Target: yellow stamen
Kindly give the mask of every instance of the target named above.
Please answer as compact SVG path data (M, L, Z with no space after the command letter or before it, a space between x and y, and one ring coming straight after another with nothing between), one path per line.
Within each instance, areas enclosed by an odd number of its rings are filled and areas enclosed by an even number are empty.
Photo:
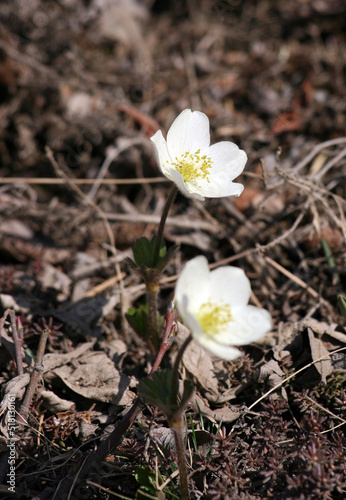
M173 165L178 172L182 175L184 182L190 182L199 179L205 179L210 183L209 177L212 164L211 158L210 158L205 155L201 156L199 149L195 153L185 152L178 160L177 156Z
M232 321L232 317L229 305L224 304L216 305L209 301L201 305L200 309L197 315L197 318L204 332L209 336L213 336L218 333L223 329L226 324Z

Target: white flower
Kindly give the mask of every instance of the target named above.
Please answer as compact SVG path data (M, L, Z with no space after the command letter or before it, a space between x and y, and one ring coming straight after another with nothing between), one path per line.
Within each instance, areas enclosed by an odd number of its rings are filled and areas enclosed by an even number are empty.
M184 323L191 331L193 338L209 352L223 359L230 360L237 358L241 353L235 346L251 343L266 333L271 329L271 317L268 311L254 306L248 305L251 289L249 280L242 269L229 266L221 267L209 272L207 259L201 255L189 261L185 266L177 282L175 290L175 298L178 311L182 318Z
M207 116L202 112L185 109L174 121L167 134L167 142L164 138L160 130L150 139L154 143L158 162L163 174L175 183L181 192L188 197L203 200L207 197L211 198L229 196L238 196L242 193L244 185L232 182L244 169L247 159L246 153L238 148L237 144L227 141L223 141L210 146L209 120Z

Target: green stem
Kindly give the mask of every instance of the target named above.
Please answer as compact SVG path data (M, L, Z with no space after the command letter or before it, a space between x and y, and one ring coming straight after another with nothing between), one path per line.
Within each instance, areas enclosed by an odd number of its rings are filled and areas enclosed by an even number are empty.
M189 500L188 478L185 451L184 435L183 434L184 423L183 414L181 414L179 420L170 423L170 425L174 435L177 455L179 471L180 476L181 492L181 500Z
M177 193L178 189L175 184L174 184L169 195L167 199L162 213L160 222L157 234L156 245L155 243L154 254L154 262L156 263L158 260L160 250L162 242L164 228L169 211L171 205Z
M182 405L171 417L169 420L169 424L174 434L177 454L180 477L182 500L189 500L188 482L184 440L183 431L184 421L183 417L184 411ZM192 340L192 335L190 334L185 340L179 350L174 363L172 373L172 386L171 391L177 393L179 390L179 375L178 371L181 360L186 349Z

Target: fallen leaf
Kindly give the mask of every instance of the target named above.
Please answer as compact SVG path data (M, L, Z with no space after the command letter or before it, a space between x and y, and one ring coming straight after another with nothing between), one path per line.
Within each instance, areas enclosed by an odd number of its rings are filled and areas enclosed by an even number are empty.
M217 377L215 375L214 367L211 355L202 347L196 342L192 341L188 346L185 351L182 359L182 363L185 368L197 381L204 390L215 394L219 394ZM188 329L180 323L178 325L178 344L182 344L185 339L190 333Z
M38 394L42 398L44 407L53 413L55 413L75 409L75 403L61 398L52 391L44 390Z
M54 374L60 378L65 384L65 385L78 394L94 401L99 401L116 404L121 406L129 404L133 401L133 394L129 390L132 380L127 376L119 372L111 361L104 352L89 352L80 357L72 364L66 364L54 369Z
M313 331L309 326L307 329L312 359L315 363L314 365L320 375L323 382L326 382L326 378L333 371L332 364L330 356L326 357L318 362L320 358L329 354L329 352L320 339L315 336Z

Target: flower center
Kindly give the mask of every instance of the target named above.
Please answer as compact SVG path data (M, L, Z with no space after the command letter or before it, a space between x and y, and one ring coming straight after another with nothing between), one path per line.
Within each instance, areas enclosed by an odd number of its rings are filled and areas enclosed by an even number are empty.
M177 156L173 164L175 168L182 176L185 183L190 182L197 179L205 179L210 183L209 178L210 170L212 166L212 162L210 158L206 155L200 156L200 149L195 152L196 153L185 152L178 160Z
M231 321L232 317L229 305L225 304L217 305L213 304L209 301L201 305L200 309L196 316L204 332L209 336L213 336L221 331L225 325Z

